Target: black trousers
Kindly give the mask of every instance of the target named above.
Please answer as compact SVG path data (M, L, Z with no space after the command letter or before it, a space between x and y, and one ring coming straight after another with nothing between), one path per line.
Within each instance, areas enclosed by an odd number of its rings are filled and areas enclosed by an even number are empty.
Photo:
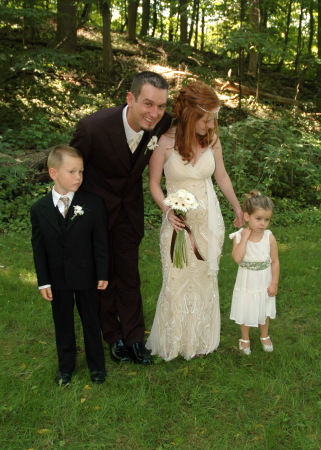
M105 371L105 360L98 314L99 308L99 297L96 287L91 289L78 291L52 289L53 295L53 299L51 303L56 336L56 342L60 372L71 372L74 370L76 361L76 342L74 322L74 308L75 302L81 320L83 331L86 356L87 363L90 371L98 370Z
M143 312L142 299L140 289L140 280L138 264L139 256L139 247L141 238L132 227L125 212L121 212L119 216L108 236L109 240L109 283L106 291L100 291L100 320L103 337L107 343L112 344L117 340L124 339L127 345L143 341L145 328Z

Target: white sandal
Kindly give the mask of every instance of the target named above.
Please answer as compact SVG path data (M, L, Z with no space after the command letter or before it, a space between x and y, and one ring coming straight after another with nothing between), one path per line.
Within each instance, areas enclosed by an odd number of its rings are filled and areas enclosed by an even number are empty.
M266 352L273 352L273 345L271 340L271 344L266 345L263 341L270 340L270 338L268 335L267 337L261 338L260 338L263 350Z
M251 353L251 351L250 347L246 348L244 348L242 347L242 343L250 343L250 340L239 339L239 349L242 353L246 355L250 355Z

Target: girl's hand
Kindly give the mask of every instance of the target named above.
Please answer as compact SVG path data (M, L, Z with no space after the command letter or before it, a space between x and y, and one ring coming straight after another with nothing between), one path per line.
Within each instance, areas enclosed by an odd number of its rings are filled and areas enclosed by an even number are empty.
M273 297L277 295L278 288L276 284L272 284L267 288L267 292L269 296Z
M250 237L252 230L251 231L250 227L247 227L243 229L241 234L243 239L248 240Z
M182 221L176 214L175 216L174 210L170 209L169 209L166 214L167 219L173 227L177 232L181 230L185 227L185 223L183 219Z

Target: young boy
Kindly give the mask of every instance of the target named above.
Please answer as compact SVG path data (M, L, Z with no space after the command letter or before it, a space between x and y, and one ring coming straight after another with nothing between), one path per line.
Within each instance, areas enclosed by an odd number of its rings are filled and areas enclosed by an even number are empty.
M98 314L99 298L97 289L104 290L107 286L108 259L107 248L107 216L103 200L97 196L78 189L83 181L83 161L81 153L75 148L64 145L58 145L50 153L48 159L49 174L55 184L51 192L34 203L31 208L32 242L34 260L40 293L44 299L51 302L55 330L59 369L56 381L60 386L70 383L76 360L76 345L74 323L74 303L75 301L82 323L87 363L91 373L91 381L98 384L105 381L105 362Z

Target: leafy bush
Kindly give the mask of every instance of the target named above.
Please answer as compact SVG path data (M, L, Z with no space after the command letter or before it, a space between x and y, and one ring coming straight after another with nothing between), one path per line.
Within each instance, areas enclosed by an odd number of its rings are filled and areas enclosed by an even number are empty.
M282 199L277 199L274 201L275 205L275 211L272 220L273 225L280 226L294 226L299 224L308 226L313 225L321 224L321 208L314 206L304 206L298 201L286 198Z
M250 117L244 121L235 123L220 130L221 139L223 143L225 164L228 172L233 182L236 191L239 197L255 188L274 198L289 198L298 200L302 205L319 205L321 198L321 160L320 139L303 128L299 129L286 119L261 119Z
M29 216L29 211L32 204L36 199L47 191L47 187L44 184L34 185L29 181L30 171L25 167L19 164L11 165L6 165L2 162L6 161L1 158L0 173L0 202L1 206L0 211L0 232L15 231L22 231L30 229Z
M2 118L0 129L3 144L10 149L42 149L50 147L58 143L69 141L75 124L81 117L105 106L107 102L103 93L89 88L86 82L79 82L84 76L84 66L97 67L97 58L85 52L80 55L67 55L43 48L36 51L5 53L1 61L3 68L0 74L0 87L5 86L1 92L0 105L0 113ZM87 59L87 63L83 62Z
M4 165L4 159L1 158L0 173L0 198L1 202L7 201L11 202L15 197L19 195L23 192L26 181L28 170L24 167L18 164L11 165L7 166Z

